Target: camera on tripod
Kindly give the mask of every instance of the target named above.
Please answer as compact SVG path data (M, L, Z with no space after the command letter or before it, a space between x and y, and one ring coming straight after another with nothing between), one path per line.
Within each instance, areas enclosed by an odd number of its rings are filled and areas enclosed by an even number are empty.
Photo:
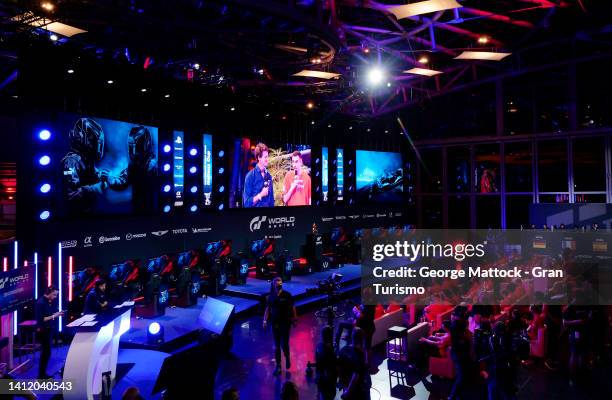
M341 282L343 278L343 275L338 273L333 273L329 278L325 280L321 280L317 282L317 287L307 289L307 293L318 294L322 294L326 295L330 297L334 296L338 294L341 288Z

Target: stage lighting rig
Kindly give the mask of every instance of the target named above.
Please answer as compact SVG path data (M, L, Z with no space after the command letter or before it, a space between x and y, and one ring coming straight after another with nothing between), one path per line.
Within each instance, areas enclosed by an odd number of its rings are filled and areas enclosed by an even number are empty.
M384 70L379 66L378 66L371 68L367 73L367 80L368 84L374 87L380 85L383 81L386 75Z

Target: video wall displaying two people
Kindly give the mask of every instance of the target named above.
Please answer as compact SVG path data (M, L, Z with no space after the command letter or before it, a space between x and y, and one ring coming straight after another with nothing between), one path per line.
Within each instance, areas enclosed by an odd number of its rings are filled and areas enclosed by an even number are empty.
M86 117L65 114L60 117L58 126L62 134L59 176L62 183L62 199L61 206L66 216L73 217L135 214L155 214L159 212L158 131L156 127L98 118ZM308 206L312 204L311 162L311 146L290 144L275 146L243 138L236 140L231 156L230 208L241 208L296 206ZM360 202L401 202L404 182L402 155L397 153L356 150L356 200Z
M157 157L158 130L154 127L98 118L78 117L66 115L61 119L59 126L64 135L62 143L63 151L60 163L60 177L62 184L62 204L65 216L76 217L115 214L152 213L157 211L158 178Z
M311 150L308 146L288 145L284 147L271 148L263 142L253 143L248 139L241 139L235 146L232 163L232 192L230 198L230 205L234 208L243 208L289 206L306 206L312 204L311 185Z

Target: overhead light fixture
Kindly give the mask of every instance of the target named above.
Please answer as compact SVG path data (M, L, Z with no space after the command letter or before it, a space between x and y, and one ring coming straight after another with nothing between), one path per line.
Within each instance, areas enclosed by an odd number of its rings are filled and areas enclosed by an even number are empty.
M164 98L170 98L170 94L166 94L165 93Z
M59 39L59 37L55 34L51 34L49 37L50 40L55 42L56 41L60 40Z
M428 63L429 61L428 57L426 56L421 56L418 60L419 63L424 64Z
M74 70L72 69L68 69L67 72L69 74L73 74L74 72Z
M55 5L53 3L46 1L45 1L41 3L41 8L49 12L54 10L55 9Z
M387 11L395 15L397 19L400 19L412 17L419 15L463 7L455 0L427 0L405 5L391 6L386 7L386 11Z
M310 70L303 70L295 74L292 76L307 77L325 79L333 79L337 78L341 75L339 74L320 71Z
M419 75L426 76L433 76L443 73L440 71L430 69L420 68L412 68L412 69L404 71L402 72L406 73Z
M114 81L113 80L109 80L108 79L107 84L109 84L109 85L114 83Z
M499 52L477 51L464 51L454 59L467 60L481 60L496 61L500 61L512 53Z
M141 91L143 93L147 92L147 89L146 88L142 88Z
M375 67L370 69L367 73L367 79L368 83L374 86L376 86L380 84L383 80L385 76L385 74L383 70L379 67Z
M314 103L312 101L308 101L310 102L307 102L306 107L309 109L313 109L314 107Z
M489 38L490 37L482 35L484 36L480 36L477 41L478 41L479 44L485 44L489 43Z

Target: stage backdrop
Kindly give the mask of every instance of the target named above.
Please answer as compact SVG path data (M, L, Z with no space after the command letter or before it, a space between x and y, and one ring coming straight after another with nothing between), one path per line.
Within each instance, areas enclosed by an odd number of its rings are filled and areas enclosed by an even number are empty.
M207 242L228 239L232 240L234 253L247 249L254 239L275 238L277 249L287 249L294 256L298 257L314 222L322 233L330 232L334 227L342 226L350 230L362 228L387 227L407 224L405 213L398 207L374 207L338 207L334 208L308 207L290 207L259 209L241 209L190 215L186 214L169 216L135 217L110 220L100 220L87 224L69 222L41 225L35 235L40 247L54 249L61 240L65 256L74 255L77 266L95 265L106 266L132 258L148 258L167 253L174 253L196 248L203 248Z

